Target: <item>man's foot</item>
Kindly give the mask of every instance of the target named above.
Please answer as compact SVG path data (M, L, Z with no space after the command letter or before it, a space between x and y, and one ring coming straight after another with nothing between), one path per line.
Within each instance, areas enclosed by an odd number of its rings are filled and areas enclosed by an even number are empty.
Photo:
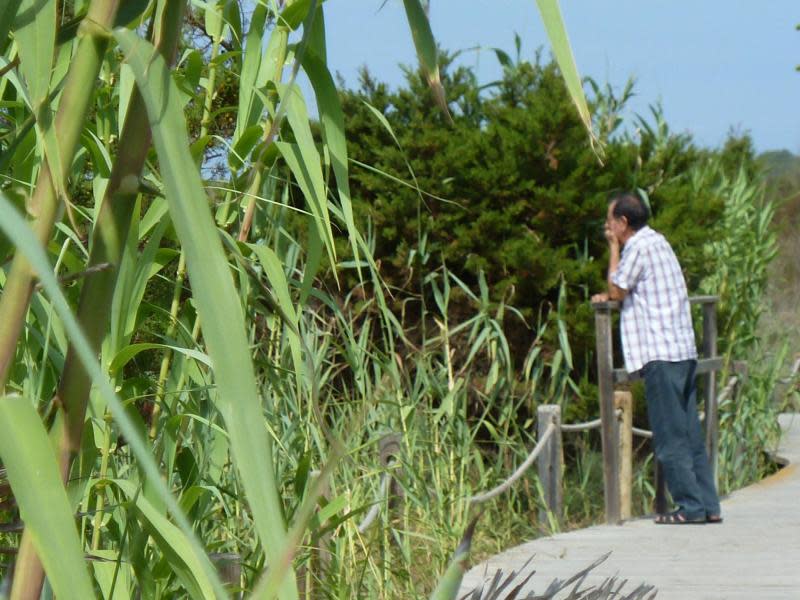
M666 525L704 524L708 521L705 516L701 517L690 517L681 511L678 510L671 513L663 514L658 515L655 520L655 524Z
M706 516L706 523L713 524L718 524L723 522L723 517L719 514L710 514Z

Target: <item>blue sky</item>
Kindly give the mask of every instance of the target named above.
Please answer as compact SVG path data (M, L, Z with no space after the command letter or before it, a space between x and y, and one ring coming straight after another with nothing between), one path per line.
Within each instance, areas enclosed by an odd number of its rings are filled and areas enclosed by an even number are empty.
M629 113L647 114L649 105L660 101L672 130L691 133L699 144L712 147L721 144L731 128L752 133L757 150L786 149L800 155L800 74L794 68L800 61L800 33L794 29L800 21L800 1L789 0L561 0L562 11L580 73L621 90L629 76L636 78L636 96L629 104ZM329 0L325 5L329 67L342 75L349 86L356 86L359 66L366 65L377 78L395 86L403 82L399 63L410 64L417 62L401 0L388 0L381 10L382 0ZM537 48L548 44L534 0L430 0L432 29L440 45L450 51L481 46L482 50L463 53L462 63L475 67L481 83L496 79L501 71L491 47L499 47L514 55L514 33L521 35L523 57L532 58Z

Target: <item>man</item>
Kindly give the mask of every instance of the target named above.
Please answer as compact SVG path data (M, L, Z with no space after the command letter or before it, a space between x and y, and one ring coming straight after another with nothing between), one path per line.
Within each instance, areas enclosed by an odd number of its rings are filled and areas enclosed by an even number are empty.
M703 435L697 412L695 375L697 354L686 285L677 258L665 237L647 226L648 208L636 193L624 192L613 196L609 204L605 225L605 236L609 245L608 292L592 296L592 302L622 301L621 336L626 370L630 373L641 371L645 384L645 391L656 456L663 468L667 485L678 510L656 517L657 524L718 523L722 521L719 501L705 448Z

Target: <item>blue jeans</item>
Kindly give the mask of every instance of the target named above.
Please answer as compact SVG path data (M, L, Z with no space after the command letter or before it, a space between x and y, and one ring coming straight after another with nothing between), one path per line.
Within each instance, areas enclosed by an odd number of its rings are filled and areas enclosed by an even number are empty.
M651 361L643 369L649 421L652 429L655 454L662 466L667 486L674 502L685 515L691 519L720 514L720 505L704 443L704 437L697 411L695 373L697 364L694 359L679 362Z

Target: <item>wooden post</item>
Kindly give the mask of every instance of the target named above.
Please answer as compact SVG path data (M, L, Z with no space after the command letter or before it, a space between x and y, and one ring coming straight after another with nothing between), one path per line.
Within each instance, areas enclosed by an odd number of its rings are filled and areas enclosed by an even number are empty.
M706 444L708 456L716 486L718 479L718 409L716 395L717 374L713 369L704 375L705 389L705 398L704 402L706 430ZM713 300L703 304L703 331L702 350L704 358L717 358L717 331L716 304Z
M240 589L241 583L242 560L240 555L236 553L213 553L208 555L212 563L216 568L222 583L229 589ZM234 596L235 598L241 597L241 593Z
M615 303L604 302L592 304L595 311L595 320L599 397L602 426L602 447L604 463L604 489L606 522L614 524L620 523L619 467L617 421L614 408L613 355L612 321L611 308Z
M620 520L629 520L632 513L631 505L632 489L632 473L633 423L632 394L627 391L614 391L614 398L615 408L621 411L618 428L619 432L619 443L618 450L620 459L619 480L620 506Z
M746 361L741 360L739 361L733 361L732 365L732 369L733 373L737 376L738 381L736 387L740 390L747 381L749 372L748 365Z
M563 459L562 442L562 435L560 427L560 407L556 405L540 405L537 410L538 439L542 439L545 431L551 423L555 424L556 428L538 458L538 475L544 492L546 508L541 508L539 512L539 522L548 523L548 511L554 515L556 522L561 523L563 511L562 470Z
M387 469L393 462L397 461L402 451L402 434L398 433L391 433L384 436L379 442L380 461L383 468ZM395 509L404 498L404 492L403 488L394 476L390 476L388 491L388 505L390 509Z

